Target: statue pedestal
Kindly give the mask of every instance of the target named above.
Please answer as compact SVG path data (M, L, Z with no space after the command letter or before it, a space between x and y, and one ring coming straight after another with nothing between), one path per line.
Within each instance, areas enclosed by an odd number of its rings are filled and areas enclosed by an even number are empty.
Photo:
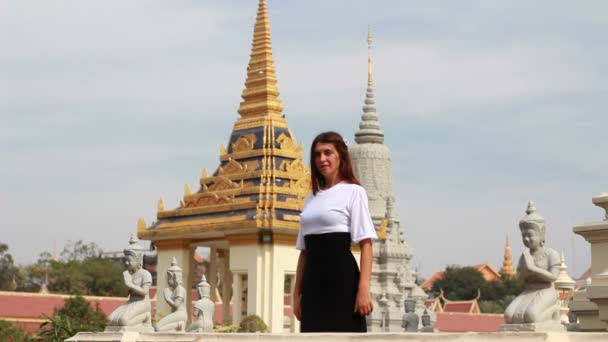
M139 325L137 326L106 326L104 332L115 333L146 333L155 332L154 328L152 326L148 325Z
M566 330L564 326L558 321L551 321L547 322L534 323L520 324L503 324L500 328L499 332L565 332Z
M593 285L593 284L588 287L587 292L587 298L592 302L596 304L598 308L599 318L602 322L608 323L608 285Z
M598 315L598 319L604 322L604 326L608 326L608 192L593 198L591 202L607 211L604 221L591 223L575 226L573 230L576 234L580 235L586 239L591 245L591 262L592 284L588 288L586 294L587 298L592 302L597 305Z
M594 303L589 300L586 295L586 291L579 291L574 294L573 299L569 307L571 312L575 313L578 319L578 325L577 330L585 332L598 331L606 331L608 327L607 324L599 319L599 312L597 304Z

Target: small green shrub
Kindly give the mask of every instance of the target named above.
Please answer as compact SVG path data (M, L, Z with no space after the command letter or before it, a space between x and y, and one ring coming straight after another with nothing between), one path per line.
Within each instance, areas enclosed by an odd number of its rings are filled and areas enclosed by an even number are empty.
M8 321L0 320L0 341L13 342L27 342L34 341L32 337L17 326Z
M268 327L265 323L259 316L255 315L248 315L242 320L239 326L238 332L247 332L251 333L256 332L268 332Z

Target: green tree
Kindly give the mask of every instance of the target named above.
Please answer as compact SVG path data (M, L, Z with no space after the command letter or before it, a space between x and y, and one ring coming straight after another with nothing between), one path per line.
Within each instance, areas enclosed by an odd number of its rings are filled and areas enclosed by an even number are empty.
M48 277L52 268L51 264L53 260L52 259L52 255L48 252L45 251L40 254L38 259L36 263L25 266L25 272L27 276L26 287L29 290L36 292L48 281Z
M82 272L88 277L87 288L87 293L99 296L125 296L128 294L128 290L124 284L123 277L123 268L122 264L114 260L99 257L95 257L84 260L81 264Z
M9 248L8 245L0 242L0 290L9 290L13 291L20 287L23 283L24 278L19 268L14 263L12 255L8 252Z
M99 246L93 242L86 243L81 240L74 242L69 242L64 248L60 255L62 259L69 261L83 261L90 258L100 257L103 252Z
M515 278L503 276L500 279L492 281L486 281L478 270L470 267L463 267L453 265L446 267L444 277L434 283L431 293L437 296L443 288L445 298L449 300L470 300L476 297L479 289L481 295L479 303L481 311L485 313L502 313L514 298L521 293L522 288Z
M80 240L74 243L69 243L64 249L59 260L54 260L49 252L41 253L37 263L26 267L28 278L28 286L34 290L39 289L45 282L49 290L56 293L97 295L102 296L126 296L128 290L124 287L122 274L123 268L119 262L101 257L101 250L95 243L85 243Z
M66 299L64 302L64 306L58 310L55 311L54 315L57 315L65 319L69 319L69 320L74 331L103 331L106 325L106 317L102 310L100 309L98 304L93 308L89 302L82 296L74 296Z
M25 332L21 329L10 322L4 320L0 320L0 341L13 342L29 342L33 340L32 336Z
M478 289L481 289L486 286L486 282L481 273L477 270L471 267L463 267L455 265L451 265L446 268L443 278L436 281L433 285L431 292L437 297L442 289L446 298L450 300L470 300L476 297L478 293Z

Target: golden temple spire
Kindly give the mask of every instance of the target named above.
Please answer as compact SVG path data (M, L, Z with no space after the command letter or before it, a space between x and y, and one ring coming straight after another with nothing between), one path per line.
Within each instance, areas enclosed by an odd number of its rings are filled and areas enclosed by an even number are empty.
M509 277L514 277L515 275L515 271L513 266L512 259L511 250L508 236L507 234L506 240L505 251L504 253L503 264L501 268L499 273L505 275Z
M368 86L372 86L373 85L372 74L372 65L371 50L372 38L371 29L371 25L368 25L368 36L367 40L368 44Z
M157 208L157 212L160 212L165 210L164 207L164 202L162 196L161 196L158 201Z
M278 89L272 52L270 28L270 24L267 9L266 0L260 0L258 10L254 31L252 49L249 62L247 69L247 79L245 83L245 88L242 93L243 102L241 102L238 111L242 117L263 116L279 116L283 110L283 106L281 102L278 98L279 93Z

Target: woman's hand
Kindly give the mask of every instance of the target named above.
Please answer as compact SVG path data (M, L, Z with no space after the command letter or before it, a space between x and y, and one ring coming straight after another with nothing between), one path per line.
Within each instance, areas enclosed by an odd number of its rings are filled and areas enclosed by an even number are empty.
M368 289L362 289L360 288L357 293L354 311L358 313L362 316L366 316L373 311L373 304L371 296Z
M296 318L300 321L301 321L301 295L297 294L294 294L293 303L293 311Z

